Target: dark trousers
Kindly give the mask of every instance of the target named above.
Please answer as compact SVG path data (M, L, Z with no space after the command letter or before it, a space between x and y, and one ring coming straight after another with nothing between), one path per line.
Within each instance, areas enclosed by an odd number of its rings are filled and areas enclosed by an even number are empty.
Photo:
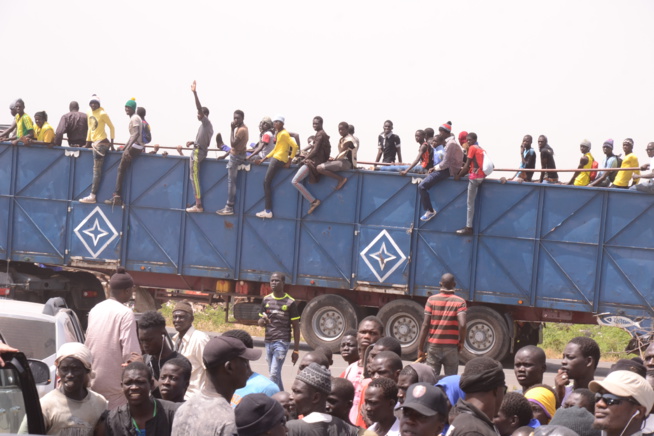
M421 199L422 208L426 211L434 212L431 202L429 191L434 185L443 180L449 178L450 174L449 169L445 169L438 171L434 171L428 174L419 185L418 188Z
M144 150L140 149L137 149L132 146L127 149L123 151L117 173L117 177L114 195L121 196L123 182L125 174L127 170L130 166L133 159L139 155Z
M264 185L265 201L265 209L272 212L272 182L274 177L279 170L284 167L285 163L272 157L266 173L263 184Z

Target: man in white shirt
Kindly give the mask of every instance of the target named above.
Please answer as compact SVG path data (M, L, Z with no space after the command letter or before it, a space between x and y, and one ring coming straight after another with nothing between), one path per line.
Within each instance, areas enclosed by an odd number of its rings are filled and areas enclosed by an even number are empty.
M369 429L375 432L380 436L400 436L400 421L394 416L394 409L397 402L397 397L398 389L396 384L392 379L381 377L372 380L368 386L365 393L364 407L368 417L373 423Z
M646 179L644 182L638 183L631 186L630 190L634 190L640 192L651 194L654 194L654 142L649 142L646 148L648 156L650 159L650 163L642 166L640 169L644 171L650 169L649 173L643 173L639 174L635 173L632 176L635 182L639 179Z
M185 301L181 301L176 304L172 314L173 318L173 325L178 333L173 336L173 341L176 351L184 356L191 362L192 368L190 382L184 398L187 400L200 391L205 382L205 372L202 359L204 349L210 338L206 333L197 330L192 326L194 319L193 310L191 304Z

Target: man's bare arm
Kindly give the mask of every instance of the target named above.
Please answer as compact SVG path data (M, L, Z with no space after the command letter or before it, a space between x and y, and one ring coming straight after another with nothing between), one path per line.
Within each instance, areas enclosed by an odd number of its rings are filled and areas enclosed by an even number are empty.
M199 98L196 91L196 81L194 80L192 86L191 84L191 89L194 95L196 106L198 113L202 119L204 116L204 114L202 110L202 106L199 100Z

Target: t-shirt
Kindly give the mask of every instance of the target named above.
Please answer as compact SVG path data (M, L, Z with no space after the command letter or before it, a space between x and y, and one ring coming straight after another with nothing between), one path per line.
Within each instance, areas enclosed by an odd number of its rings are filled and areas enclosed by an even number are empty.
M389 163L395 163L397 151L401 146L400 140L399 136L391 132L387 136L383 133L379 135L378 140L378 148L382 150L383 156L382 162Z
M548 143L541 148L539 148L540 153L541 157L541 165L543 169L556 169L556 166L554 158L554 150ZM558 172L554 171L547 172L545 177L552 179L558 180ZM543 162L545 156L546 158L546 163Z
M434 153L434 149L427 143L422 144L425 146L425 151L421 154L421 158L420 159L422 168L428 170L433 167L434 163L434 159L433 155ZM442 160L442 155L441 158Z
M213 136L213 129L212 125L207 116L203 116L201 120L201 124L196 135L195 146L201 149L205 152L209 148L211 140Z
M356 422L363 388L362 384L363 380L363 366L359 366L358 362L354 362L349 365L341 376L343 378L347 379L353 384L355 391L353 402L349 415L350 422Z
M618 161L616 156L612 155L610 156L605 156L602 166L602 168L618 168ZM613 182L617 174L617 171L613 171L609 173L608 179ZM605 171L599 171L597 177L600 178L604 175Z
M101 395L87 389L87 395L83 400L79 401L66 397L61 387L47 393L40 401L44 419L47 435L74 436L93 436L95 427L102 415L107 409L107 400ZM27 421L25 419L18 434L27 433Z
M236 390L231 399L231 405L234 407L239 404L243 397L249 394L258 393L263 393L270 397L276 393L280 392L278 385L263 375L254 372L248 379L245 387Z
M158 356L154 356L147 354L143 354L144 363L151 368L153 375L155 380L159 380L161 368L165 365L165 363L174 358L179 358L185 360L192 368L192 365L188 359L176 351L172 351L167 357L160 360L159 361ZM156 392L156 397L160 398L159 392L158 388L152 392Z
M48 122L44 122L42 127L39 127L36 123L34 126L35 139L38 141L48 143L52 143L55 137L55 133L53 128Z
M176 411L180 405L169 401L155 399L156 405L156 415L147 421L144 428L138 429L144 432L145 435L170 436L172 427L176 416ZM114 436L139 435L134 425L128 405L123 405L106 413L105 424L106 436Z
M123 369L121 365L131 357L131 353L141 354L136 327L136 322L133 312L124 305L113 299L109 299L97 304L89 313L87 334L85 343L94 356L93 367L96 376L91 382L91 389L105 397L109 402L109 410L127 403L121 387Z
M582 172L575 178L574 183L575 186L587 186L590 182L590 172ZM584 165L583 169L591 169L594 159L590 152L585 154L585 157L587 157L588 161L586 165Z
M95 143L107 139L105 128L105 126L108 126L110 130L110 135L111 139L115 139L115 129L109 117L103 108L101 107L95 110L89 110L87 116L88 128L86 140Z
M237 434L237 429L235 423L235 415L233 409L225 398L218 394L212 388L204 387L202 391L181 405L176 413L172 431L172 436L232 436Z
M459 327L457 315L467 310L467 306L465 300L451 292L444 292L442 289L438 294L430 296L425 306L425 315L430 316L430 324L428 340L430 344L445 345L457 345L459 341Z
M34 125L29 115L25 113L21 116L18 114L15 115L17 138L19 139L27 135L34 130Z
M359 430L355 427L332 415L317 412L313 412L299 420L292 420L287 423L288 436L357 436Z
M483 164L483 150L477 145L470 145L468 152L468 158L471 162L469 170L469 180L485 178L485 175L482 170Z
M261 136L261 140L264 144L263 148L258 155L264 160L270 152L274 149L275 145L275 136L272 131L264 131Z
M126 147L131 145L136 149L144 149L143 140L143 122L140 116L135 113L130 117L130 120L128 126L130 137L127 142Z
M300 319L299 311L294 299L287 294L280 298L275 297L273 293L264 297L260 312L260 317L266 314L270 323L266 324L265 337L265 342L282 341L290 342L291 336L291 321Z
M640 174L640 171L618 171L613 184L617 186L621 186L624 187L628 186L632 179L632 173ZM634 153L630 153L624 157L621 168L638 167L640 166L638 160L638 159Z
M247 145L249 138L248 127L244 124L234 130L233 144L232 148L235 154L244 154L246 151Z
M443 160L445 153L445 147L442 145L437 145L439 146L433 148L433 165L435 166L441 163Z
M400 420L396 418L395 422L393 424L389 430L388 432L380 436L400 436ZM377 433L378 431L378 423L375 423L369 427L368 430L373 431Z
M289 133L284 129L277 133L276 142L274 148L266 155L266 159L272 157L284 163L288 162L289 157L293 157L296 155L298 147L294 139L290 137Z

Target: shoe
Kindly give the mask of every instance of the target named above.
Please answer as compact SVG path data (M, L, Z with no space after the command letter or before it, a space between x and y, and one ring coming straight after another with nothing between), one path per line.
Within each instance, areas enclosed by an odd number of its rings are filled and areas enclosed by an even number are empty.
M234 212L233 207L227 206L226 206L222 209L215 212L219 215L234 215Z
M88 196L83 198L78 201L82 203L95 204L96 202L96 196L93 194L89 194Z
M464 236L471 235L473 234L473 228L471 227L465 227L461 229L456 231L456 234Z
M310 214L321 204L320 200L315 199L311 204L310 208L309 208L307 213Z
M120 196L116 195L115 194L112 198L104 201L105 204L115 206L122 206L123 204L123 202Z
M186 212L189 213L201 213L204 211L202 207L198 207L197 205L193 205L192 207L186 208Z
M260 218L268 218L268 219L273 217L273 215L271 211L263 210L263 211L256 213L256 216Z
M436 211L426 211L424 215L420 218L421 221L426 222L430 220L437 215Z

